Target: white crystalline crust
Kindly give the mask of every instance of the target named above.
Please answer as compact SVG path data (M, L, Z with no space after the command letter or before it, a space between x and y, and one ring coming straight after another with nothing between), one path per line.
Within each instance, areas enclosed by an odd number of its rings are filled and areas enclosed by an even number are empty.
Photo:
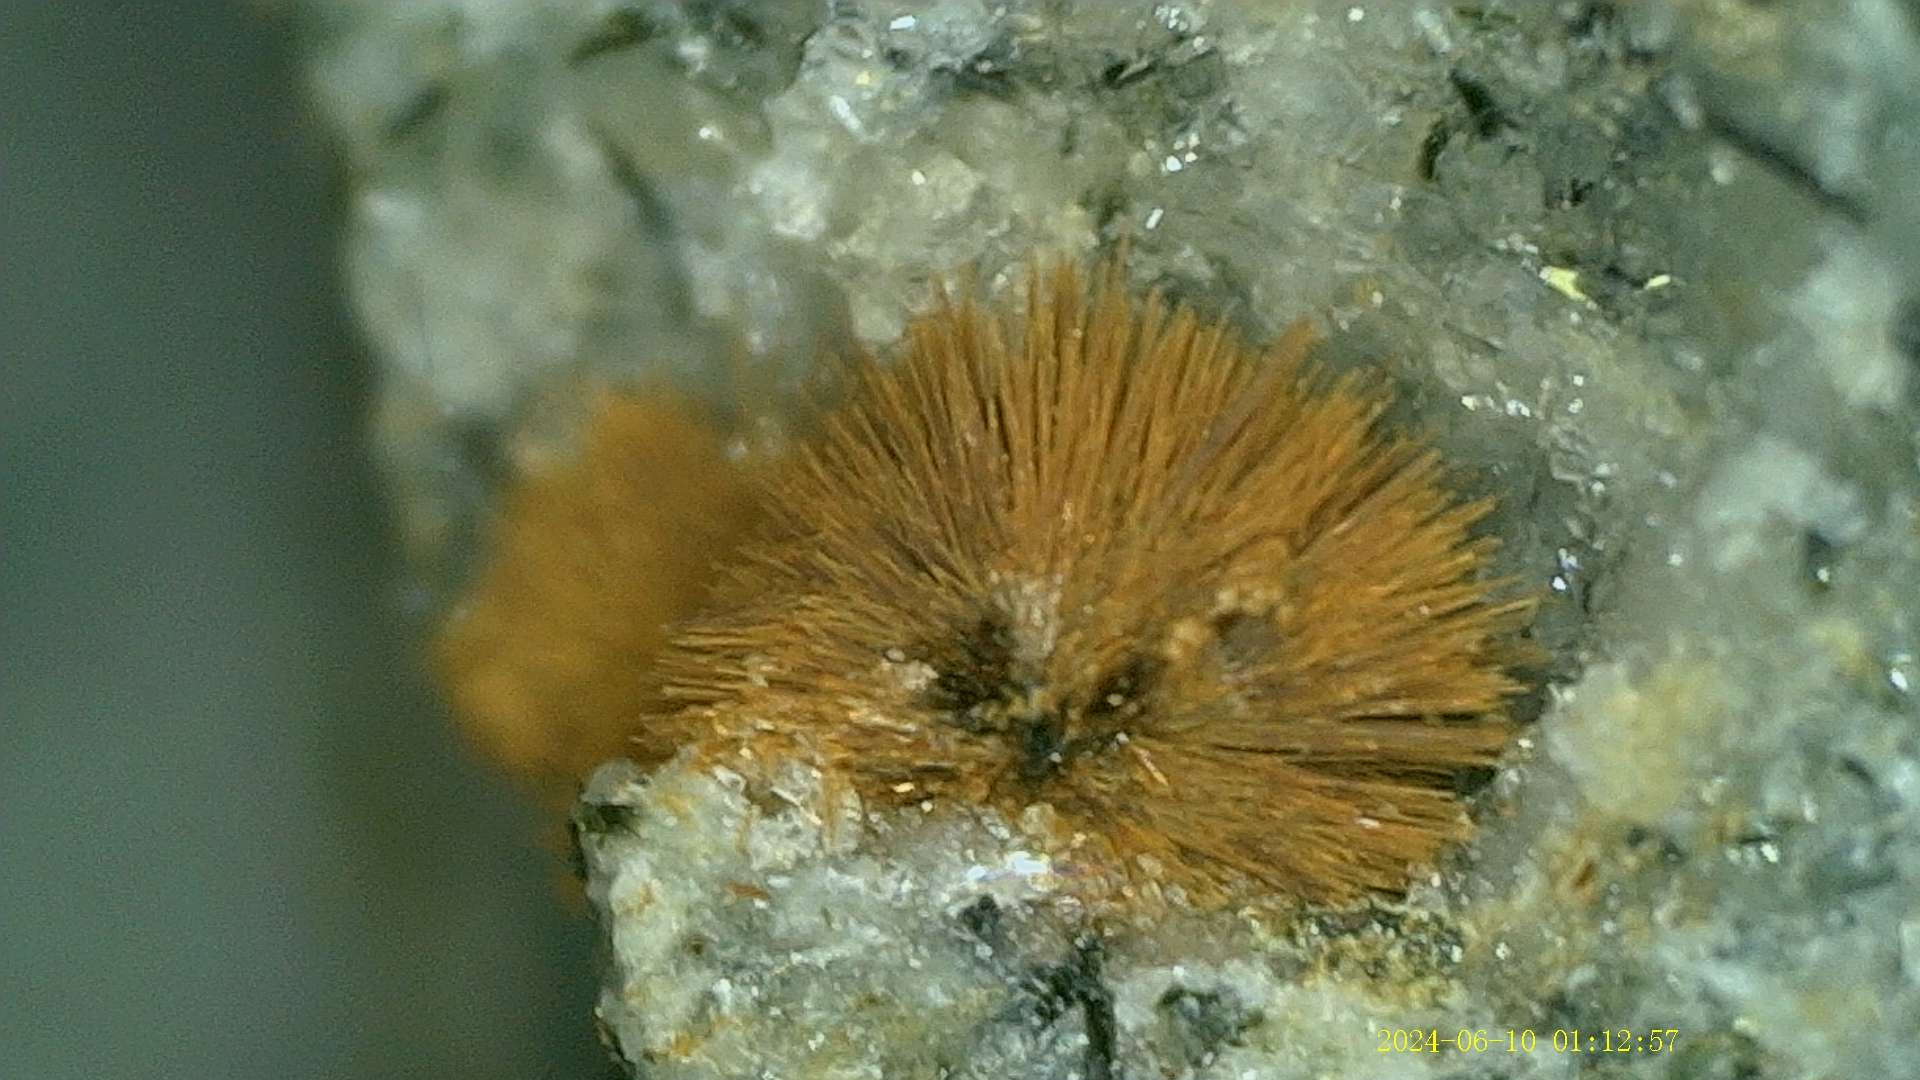
M812 1077L1073 1076L1100 1070L1094 1061L1162 1062L1177 1071L1201 1066L1261 1070L1337 1055L1361 1060L1376 1016L1440 1016L1431 1006L1414 1013L1395 994L1381 999L1356 985L1297 986L1275 975L1272 961L1300 962L1312 945L1268 940L1259 920L1244 914L1166 916L1183 931L1163 937L1093 927L1029 835L992 815L914 810L868 819L850 797L835 797L805 766L789 765L770 783L681 759L647 776L626 761L607 764L589 781L579 817L591 902L606 931L608 979L595 1012L609 1046L654 1077L694 1077L774 1074Z

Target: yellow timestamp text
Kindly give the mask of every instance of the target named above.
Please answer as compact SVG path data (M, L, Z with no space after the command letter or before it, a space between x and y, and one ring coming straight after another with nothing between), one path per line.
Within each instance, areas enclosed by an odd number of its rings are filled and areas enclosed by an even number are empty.
M1534 1053L1542 1049L1557 1053L1638 1053L1657 1054L1674 1052L1679 1034L1678 1029L1554 1029L1550 1033L1524 1029L1459 1029L1451 1032L1436 1028L1378 1028L1378 1053L1438 1053L1446 1049L1461 1053Z

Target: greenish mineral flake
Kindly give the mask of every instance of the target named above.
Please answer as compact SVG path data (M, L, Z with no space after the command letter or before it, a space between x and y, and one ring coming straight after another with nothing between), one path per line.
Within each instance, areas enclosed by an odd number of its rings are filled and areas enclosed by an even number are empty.
M1403 393L1397 420L1428 432L1501 507L1490 523L1506 564L1547 598L1536 632L1555 658L1535 722L1478 800L1481 835L1402 902L1277 922L1242 912L1090 928L1014 822L940 814L871 817L798 769L768 789L681 762L649 778L614 764L594 778L575 824L609 958L599 1016L611 1048L641 1076L694 1077L1900 1077L1920 1058L1920 423L1920 10L1896 0L1594 3L954 0L917 3L308 0L315 91L350 161L352 212L345 259L355 307L383 368L376 437L426 582L457 581L509 447L547 391L570 380L664 377L725 404L738 369L792 390L825 344L886 345L944 275L970 268L990 294L1012 293L1032 252L1086 255L1130 236L1132 275L1270 336L1304 315L1326 334L1334 363L1384 363ZM1536 1032L1535 1053L1379 1053L1381 1028ZM1552 1032L1677 1029L1677 1053L1555 1054Z

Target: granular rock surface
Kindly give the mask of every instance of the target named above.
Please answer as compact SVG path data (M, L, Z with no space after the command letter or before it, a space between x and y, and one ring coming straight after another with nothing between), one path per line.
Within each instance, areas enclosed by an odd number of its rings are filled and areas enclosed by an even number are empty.
M1324 335L1330 364L1384 366L1402 402L1392 419L1431 437L1500 508L1488 522L1504 564L1545 596L1535 631L1554 660L1519 745L1475 801L1479 837L1396 902L1306 913L1169 911L1145 920L1090 919L1023 823L941 808L880 814L831 794L800 762L764 775L675 762L650 777L610 764L589 785L575 818L609 960L599 1014L610 1047L637 1075L685 1077L1899 1077L1920 1054L1920 387L1920 10L1899 0L1615 3L939 0L922 3L307 0L314 90L350 164L347 279L383 376L375 434L426 598L447 597L472 563L499 483L566 433L540 404L569 383L666 380L755 422L781 413L823 351L886 347L939 281L969 271L990 298L1015 290L1034 252L1088 256L1128 237L1131 275L1268 338L1303 317ZM1393 1033L1431 1031L1448 1044L1416 1051Z

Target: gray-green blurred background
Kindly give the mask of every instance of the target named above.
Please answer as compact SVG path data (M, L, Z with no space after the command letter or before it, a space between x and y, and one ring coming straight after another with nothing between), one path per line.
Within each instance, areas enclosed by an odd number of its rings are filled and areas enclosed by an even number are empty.
M419 675L385 512L362 449L368 367L347 325L336 282L337 166L307 112L292 44L270 17L220 4L11 3L0 9L0 744L0 1077L523 1077L596 1075L585 918L566 910L539 824L464 754Z

